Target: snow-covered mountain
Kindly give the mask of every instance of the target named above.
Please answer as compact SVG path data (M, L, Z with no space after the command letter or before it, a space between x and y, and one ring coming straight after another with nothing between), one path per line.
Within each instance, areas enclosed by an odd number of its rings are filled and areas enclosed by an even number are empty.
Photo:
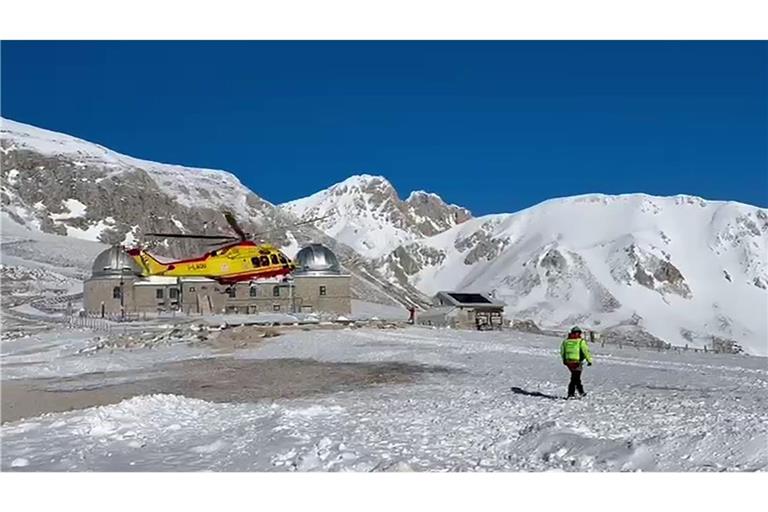
M190 168L145 161L119 154L101 146L66 135L41 129L2 118L0 131L4 182L1 190L3 210L18 222L46 232L106 243L130 243L139 232L152 229L188 232L198 229L225 229L219 212L224 208L231 209L249 223L268 224L274 222L277 214L272 206L245 188L234 175L223 171ZM187 249L183 242L177 245L182 251Z
M734 342L753 353L768 354L768 210L733 202L709 201L692 196L656 197L640 194L613 196L594 194L551 200L515 214L492 215L475 218L435 236L401 246L376 263L391 280L410 283L429 295L439 290L460 289L491 292L508 304L508 316L533 320L541 325L561 328L576 324L659 340L672 344L698 346Z
M473 218L467 209L446 204L436 195L415 191L404 202L386 178L361 174L315 194L280 206L302 218L327 216L317 227L368 257L391 282L404 286L412 285L430 296L439 290L460 289L491 292L508 304L508 317L533 320L540 325L560 329L572 324L586 324L611 336L629 337L648 344L668 343L693 346L738 344L753 352L768 353L768 211L748 205L683 196L664 198L638 194L616 196L594 195L552 200L515 214L502 214Z
M234 211L245 229L252 232L265 231L297 222L295 217L261 198L241 183L236 176L225 171L193 168L146 161L120 154L104 147L71 136L0 118L0 165L2 180L0 199L4 223L15 222L33 232L56 234L72 238L72 250L77 252L77 240L97 241L108 244L133 244L144 232L158 231L188 233L231 233L220 212L225 209ZM353 276L353 296L388 304L423 302L425 297L409 286L394 287L379 276L367 260L348 247L310 226L298 226L291 229L270 231L270 241L292 255L303 245L310 242L321 242L332 247L345 267ZM155 248L156 252L169 256L182 256L201 252L205 247L196 241L179 240ZM4 256L22 250L23 244L4 245ZM41 259L46 259L45 251L37 251Z
M308 241L320 241L333 247L353 276L353 294L376 302L425 303L425 295L448 288L491 292L508 304L507 317L531 320L544 327L563 328L574 323L592 327L606 335L653 344L663 342L691 346L739 344L751 353L768 354L768 210L747 205L685 196L662 198L639 194L617 196L591 195L551 200L518 213L473 218L465 208L446 204L436 195L416 191L403 201L386 178L357 175L314 195L278 207L257 196L230 173L149 162L121 155L94 143L2 119L0 143L3 225L13 220L28 231L66 235L76 252L78 238L108 243L130 243L146 231L228 232L219 211L234 208L247 230L262 230L314 216L329 216L317 227L303 226L275 233L272 240L290 253ZM3 244L3 255L45 260L47 251L35 250L41 241ZM188 242L160 248L170 255L186 254L201 249Z
M421 191L412 192L406 200L401 200L392 184L383 177L364 174L352 177L308 197L285 203L281 207L301 218L326 217L315 225L328 235L349 246L366 257L377 258L385 255L401 245L440 233L471 218L470 212L458 206L446 204L439 196Z

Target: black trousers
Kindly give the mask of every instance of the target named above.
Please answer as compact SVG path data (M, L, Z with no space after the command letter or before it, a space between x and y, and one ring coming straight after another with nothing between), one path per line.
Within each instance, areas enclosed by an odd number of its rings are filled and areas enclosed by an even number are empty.
M575 392L578 391L581 396L585 394L581 380L581 367L577 368L569 368L571 375L570 381L568 387L568 396L571 397L575 396Z

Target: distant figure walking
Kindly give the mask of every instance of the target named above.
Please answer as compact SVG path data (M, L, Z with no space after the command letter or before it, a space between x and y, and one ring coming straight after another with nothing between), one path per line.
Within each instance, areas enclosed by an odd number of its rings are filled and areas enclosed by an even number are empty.
M586 395L581 380L581 376L583 361L586 361L588 366L592 366L592 359L587 342L582 337L582 330L578 327L573 327L568 336L562 343L561 348L561 356L563 364L567 366L570 372L571 376L568 388L568 399L575 398L575 392L578 391L581 397Z
M408 308L409 314L408 324L414 324L415 322L415 311L416 311L414 306L411 306Z

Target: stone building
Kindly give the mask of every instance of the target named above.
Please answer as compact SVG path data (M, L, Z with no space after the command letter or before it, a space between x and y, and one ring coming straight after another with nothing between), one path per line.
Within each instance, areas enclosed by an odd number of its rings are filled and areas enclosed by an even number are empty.
M416 316L416 323L420 325L483 330L502 329L503 325L503 315L504 303L497 301L487 294L440 291L433 298L433 307L421 313Z
M226 285L211 279L195 277L182 278L159 276L142 276L140 267L117 245L97 255L92 268L92 276L84 282L84 309L88 315L109 317L174 312L196 315L219 313L236 313L247 314L272 312L315 312L347 315L351 313L351 276L343 273L335 254L322 244L312 244L300 250L295 259L297 270L288 278L262 280Z

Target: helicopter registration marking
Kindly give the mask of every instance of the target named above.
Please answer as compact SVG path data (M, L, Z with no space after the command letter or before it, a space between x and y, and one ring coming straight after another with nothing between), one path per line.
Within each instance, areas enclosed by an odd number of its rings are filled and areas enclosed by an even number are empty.
M191 270L199 270L207 268L207 265L204 263L197 263L199 264L194 264L188 265L188 269Z

